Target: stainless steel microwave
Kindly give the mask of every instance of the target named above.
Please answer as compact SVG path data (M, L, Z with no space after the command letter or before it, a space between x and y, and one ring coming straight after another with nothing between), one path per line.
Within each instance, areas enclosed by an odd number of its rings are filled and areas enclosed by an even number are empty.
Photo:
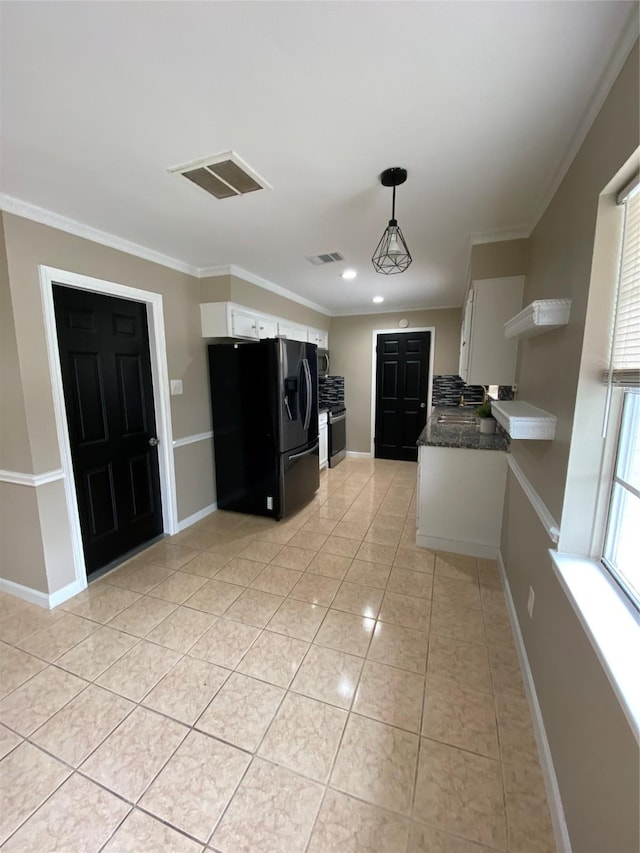
M329 351L325 349L320 349L320 347L317 351L317 370L318 376L325 376L329 374L330 360Z

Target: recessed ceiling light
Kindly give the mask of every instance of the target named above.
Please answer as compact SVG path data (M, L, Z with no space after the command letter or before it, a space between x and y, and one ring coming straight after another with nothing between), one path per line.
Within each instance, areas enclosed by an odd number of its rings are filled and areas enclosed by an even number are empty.
M380 296L376 296L371 300L375 303L381 303L384 301L384 297Z
M340 275L343 279L347 280L351 280L357 278L357 274L356 270L352 269L345 269Z

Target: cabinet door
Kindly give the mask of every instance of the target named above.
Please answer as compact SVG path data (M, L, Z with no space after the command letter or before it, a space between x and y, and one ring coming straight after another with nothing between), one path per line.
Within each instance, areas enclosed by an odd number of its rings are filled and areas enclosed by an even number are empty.
M308 341L315 344L322 349L328 349L328 331L310 328L308 330Z
M297 326L291 323L284 321L278 321L278 334L292 340L303 342L307 342L307 327Z
M258 317L258 330L260 339L277 337L276 336L278 332L277 327L277 322L274 318Z
M461 338L459 360L459 376L467 383L470 346L471 327L473 304L473 289L471 289L466 303L461 332Z
M321 422L319 428L319 464L320 470L328 466L328 426L325 419L324 423Z
M232 336L254 339L260 338L259 331L259 319L257 315L233 309L231 313L231 332Z
M473 285L473 302L467 376L465 382L475 385L482 384L512 385L515 381L515 375L518 343L516 339L504 339L504 323L521 310L525 277L517 276L475 281Z

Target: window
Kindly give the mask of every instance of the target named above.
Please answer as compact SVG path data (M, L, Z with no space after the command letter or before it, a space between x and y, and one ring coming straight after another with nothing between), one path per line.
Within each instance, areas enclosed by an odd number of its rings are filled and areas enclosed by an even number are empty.
M618 198L625 206L624 228L610 367L607 376L608 387L619 386L625 389L618 436L615 468L612 480L610 503L603 556L603 562L635 604L640 609L640 547L638 543L638 532L640 528L640 191L637 178Z
M617 457L612 489L611 500L603 560L607 567L619 581L636 604L640 604L640 547L638 543L638 532L640 528L640 391L626 391L619 437Z

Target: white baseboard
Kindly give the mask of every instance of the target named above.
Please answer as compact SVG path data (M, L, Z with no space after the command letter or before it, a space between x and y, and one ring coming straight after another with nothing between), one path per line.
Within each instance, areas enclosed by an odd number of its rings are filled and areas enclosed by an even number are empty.
M180 532L208 516L217 510L217 503L215 502L210 505L178 522L177 528L177 532Z
M416 544L420 547L426 548L432 550L436 550L490 559L497 559L499 551L498 546L485 545L480 543L461 541L429 536L418 532L416 536Z
M571 853L571 845L551 753L538 700L534 682L527 655L501 553L498 552L497 559L509 615L515 640L516 649L532 716L534 730L549 807L556 844L559 853Z
M54 593L50 594L45 593L6 579L0 578L0 591L8 593L31 603L38 605L47 609L52 609L56 607L60 604L76 595L86 588L86 584L79 580L74 581Z
M366 452L346 451L346 456L352 458L372 458L372 454L370 452Z

